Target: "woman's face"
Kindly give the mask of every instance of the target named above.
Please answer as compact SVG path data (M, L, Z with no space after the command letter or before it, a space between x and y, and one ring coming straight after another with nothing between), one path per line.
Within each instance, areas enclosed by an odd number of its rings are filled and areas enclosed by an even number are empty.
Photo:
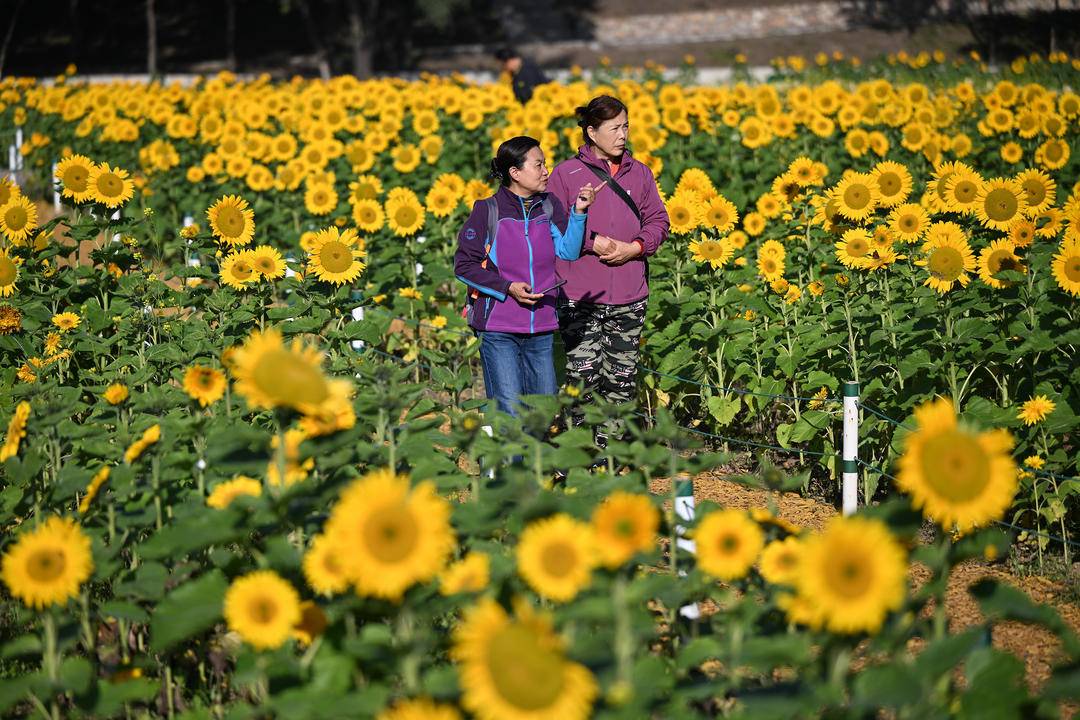
M543 152L538 146L530 149L527 154L521 168L511 168L510 172L511 180L517 184L521 190L531 194L542 192L546 189L548 178L548 170L545 163L545 157Z
M625 149L629 129L628 114L624 111L613 118L602 122L599 126L589 128L589 135L596 147L609 157L616 158L621 156Z

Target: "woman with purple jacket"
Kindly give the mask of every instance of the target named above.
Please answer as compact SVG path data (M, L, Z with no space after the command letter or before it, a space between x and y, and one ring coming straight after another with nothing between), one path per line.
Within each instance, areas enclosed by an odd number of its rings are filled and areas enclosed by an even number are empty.
M549 176L538 140L520 135L501 144L491 164L491 175L500 179L501 186L492 197L477 202L459 234L455 260L455 275L471 289L467 310L468 323L480 337L480 353L487 397L496 400L499 410L516 415L520 396L530 394L554 394L557 390L553 356L553 334L559 327L556 311L556 257L570 261L580 256L587 212L598 190L591 181L580 183L566 204L574 207L568 215L564 202L545 192Z
M635 399L640 339L645 317L648 295L648 258L655 254L669 233L669 219L650 168L632 157L627 145L629 126L627 106L614 97L601 95L576 110L584 142L576 157L561 162L553 171L549 183L550 194L565 202L584 179L605 181L608 186L598 193L589 215L580 259L565 258L556 261L557 275L566 282L560 293L559 317L567 358L567 381L584 386L583 400L592 395L619 404ZM604 430L594 432L598 446L607 444ZM571 416L576 425L582 422L580 410Z

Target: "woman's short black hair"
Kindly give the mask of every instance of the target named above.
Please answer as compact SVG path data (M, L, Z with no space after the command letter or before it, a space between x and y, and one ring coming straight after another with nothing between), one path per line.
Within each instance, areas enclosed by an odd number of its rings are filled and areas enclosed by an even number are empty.
M628 112L626 105L618 99L609 95L600 95L592 99L587 105L577 107L575 111L585 144L590 146L594 144L588 134L587 129L591 127L597 128L605 121L615 118L621 113Z
M540 143L537 139L527 136L517 136L502 143L497 150L496 157L491 160L489 177L498 178L503 186L508 186L510 182L510 168L520 169L523 165L530 150L535 147L539 147Z

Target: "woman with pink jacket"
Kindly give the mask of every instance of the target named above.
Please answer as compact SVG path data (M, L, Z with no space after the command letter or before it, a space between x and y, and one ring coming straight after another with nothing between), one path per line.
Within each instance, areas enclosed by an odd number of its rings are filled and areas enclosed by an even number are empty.
M572 206L578 190L585 181L608 181L597 193L587 219L581 257L575 260L556 259L556 272L565 285L561 288L558 314L561 335L567 352L567 382L584 387L583 399L595 395L611 402L624 403L635 400L640 341L648 299L648 262L668 236L669 219L650 168L632 157L627 147L629 124L627 107L615 97L601 95L576 110L584 142L577 155L555 166L546 189L566 206ZM607 433L602 429L594 432L599 447L606 445ZM577 425L583 421L580 410L571 417Z

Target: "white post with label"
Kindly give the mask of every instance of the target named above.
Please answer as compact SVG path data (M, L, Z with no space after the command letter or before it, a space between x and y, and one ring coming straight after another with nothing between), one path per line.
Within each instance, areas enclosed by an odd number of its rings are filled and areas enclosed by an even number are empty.
M853 514L857 508L859 470L858 463L858 430L859 382L845 381L843 385L843 424L841 469L842 473L842 511L845 516Z

